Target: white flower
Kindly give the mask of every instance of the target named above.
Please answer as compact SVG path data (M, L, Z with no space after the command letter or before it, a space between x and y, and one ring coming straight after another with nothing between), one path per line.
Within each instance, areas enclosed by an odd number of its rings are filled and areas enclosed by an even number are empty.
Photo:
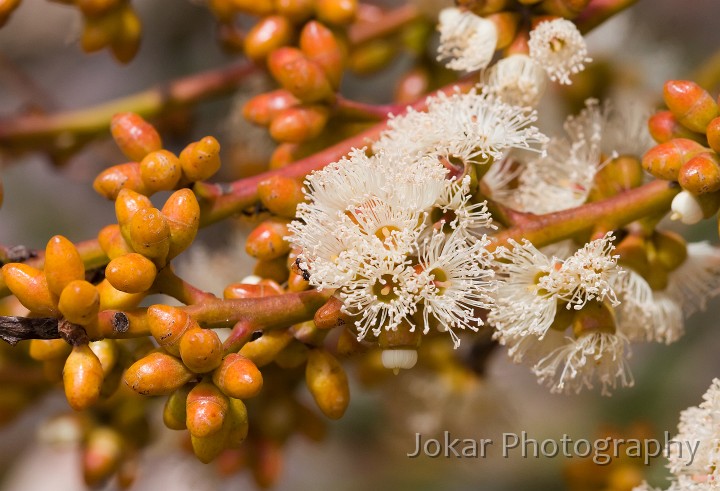
M707 301L720 293L720 249L711 245L707 242L688 243L687 248L688 255L685 261L675 270L671 273L666 291L668 295L681 305L686 317L698 311L705 310Z
M489 69L487 77L488 90L497 95L506 102L513 105L536 107L545 91L547 83L547 77L542 67L525 54L514 54L500 60Z
M551 80L560 82L562 84L571 84L570 75L578 73L586 68L584 64L593 61L587 55L587 48L584 38L573 22L565 19L556 19L541 22L531 31L528 43L530 56L533 60L544 68Z
M462 236L471 242L484 236L485 231L497 228L492 223L491 215L488 211L486 202L470 203L472 196L470 192L470 177L466 176L460 181L446 180L444 192L435 203L435 207L442 212L442 219L453 230L458 230Z
M613 306L620 304L613 289L612 282L618 273L617 262L618 256L610 255L614 249L612 233L608 233L603 238L592 241L588 243L563 262L562 267L558 273L573 279L565 281L564 291L558 296L578 311L588 302L592 300L604 301L608 299Z
M424 334L428 332L431 323L430 316L440 324L440 330L449 332L456 348L459 344L459 339L454 329L470 329L476 331L483 325L479 312L484 309L489 309L492 302L492 285L490 281L494 273L489 267L490 257L485 248L490 242L484 237L476 241L469 248L463 235L456 231L449 236L439 232L434 233L421 244L418 265L421 270L418 280L420 287L419 294L423 300Z
M438 29L440 33L440 43L438 49L438 61L450 59L446 65L449 69L460 71L472 71L485 68L492 59L496 48L498 37L497 29L492 22L470 12L453 7L444 9L440 12Z

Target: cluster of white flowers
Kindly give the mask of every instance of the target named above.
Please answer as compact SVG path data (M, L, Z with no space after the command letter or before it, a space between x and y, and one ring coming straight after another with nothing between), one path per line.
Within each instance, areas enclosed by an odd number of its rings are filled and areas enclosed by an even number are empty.
M689 407L681 412L678 427L678 433L672 440L676 442L683 442L682 452L678 445L670 445L666 450L666 454L669 461L667 467L675 477L667 491L708 491L720 489L720 450L717 445L720 440L720 379L715 378L703 398L703 402L698 406ZM632 491L660 491L652 487L646 483L641 484ZM697 450L691 453L687 446Z

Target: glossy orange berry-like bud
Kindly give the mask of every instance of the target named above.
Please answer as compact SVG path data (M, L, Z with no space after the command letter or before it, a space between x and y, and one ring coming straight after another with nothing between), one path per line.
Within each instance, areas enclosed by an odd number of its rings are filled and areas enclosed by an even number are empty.
M183 172L186 178L193 182L207 179L213 175L219 170L221 165L220 156L220 146L217 140L213 136L208 136L198 141L190 144L184 148L179 157Z
M250 99L243 107L243 117L250 122L263 126L268 126L272 121L281 111L299 104L298 99L285 89L279 89L277 90L260 94Z
M228 427L227 444L228 448L239 448L242 443L246 438L248 434L249 428L247 409L242 400L230 397L229 400L229 410L228 418L226 423Z
M224 358L221 364L213 373L212 378L213 382L223 393L229 397L240 399L245 399L254 397L261 391L263 384L263 379L261 373L255 364L249 359L237 353L231 353Z
M290 342L293 338L292 334L287 330L276 330L263 333L261 337L244 345L240 350L239 354L255 363L256 366L261 367L266 365L272 362L280 351L282 351Z
M186 425L191 435L198 437L206 437L215 433L219 432L222 428L229 411L229 400L214 384L207 382L200 382L191 389L187 397L186 406Z
M35 360L42 361L57 359L62 359L64 360L71 351L71 346L65 341L61 339L51 339L47 340L35 339L31 339L29 349L29 356Z
M342 78L344 63L343 49L331 31L321 23L316 21L310 21L304 27L300 36L299 45L302 52L311 60L317 63L323 70L333 88L338 89Z
M98 242L105 253L111 260L123 255L133 252L131 248L122 236L119 225L115 224L112 224L102 228L98 234Z
M141 38L142 30L141 22L139 17L128 2L120 12L120 25L117 33L110 46L112 54L117 61L124 64L129 63L135 56L139 50Z
M707 151L705 147L694 141L682 138L676 138L667 142L657 145L646 152L642 159L642 163L643 169L658 178L673 181L677 181L679 176L680 170L683 164L699 153Z
M128 293L140 293L148 291L152 286L157 274L157 268L153 262L141 254L135 253L131 253L112 259L105 269L105 275L107 279L117 290Z
M251 256L259 259L268 260L274 259L285 255L290 252L290 244L284 239L290 234L287 227L288 221L280 219L275 219L271 220L267 220L258 225L249 235L246 241L246 252Z
M636 234L630 234L621 241L616 248L615 252L619 257L618 263L624 266L628 266L643 276L646 273L649 266L647 251L647 242L645 238Z
M179 159L173 153L166 150L159 150L150 153L143 158L139 165L139 171L142 182L147 190L151 193L164 190L172 190L178 183L182 175L182 170Z
M708 143L710 147L716 152L720 152L720 117L717 117L710 122L706 130L706 134Z
M316 14L319 20L335 25L344 25L353 21L357 13L358 5L358 0L316 0L315 6Z
M21 263L8 263L2 267L2 273L8 288L17 298L22 305L32 312L39 315L54 317L58 315L57 304L57 296L50 291L45 274L41 271L28 265Z
M125 450L125 444L122 436L114 428L104 426L92 428L88 433L82 449L82 461L83 477L86 485L92 487L99 486L108 480L119 469Z
M88 345L74 346L64 365L63 376L63 383L66 397L70 406L77 412L92 406L99 398L104 375L101 363Z
M650 134L655 141L659 143L664 143L675 138L686 138L703 143L703 135L692 131L680 124L671 111L658 111L649 118L648 123L648 127Z
M696 155L682 165L679 173L678 182L684 189L696 195L711 193L720 190L720 157L714 152L704 152Z
M278 14L286 17L296 24L298 24L312 16L314 9L314 0L275 0L275 7Z
M189 189L182 189L173 193L168 199L161 210L166 219L170 233L170 245L168 253L168 259L172 259L178 255L191 245L197 234L200 221L200 208L196 195Z
M73 243L63 236L57 235L49 240L46 247L46 251L44 271L50 291L56 295L60 295L66 285L75 280L83 280L85 277L85 268L81 257Z
M159 134L154 127L137 114L128 112L115 114L112 118L110 128L114 140L121 151L131 160L139 163L148 153L162 149L162 141Z
M120 354L115 340L109 339L103 339L96 341L91 341L88 345L98 358L102 366L105 377L107 377L116 366Z
M210 329L206 329L199 327L191 327L182 335L179 346L180 354L184 364L192 371L196 373L207 373L217 368L221 364L223 356L222 342L216 332Z
M120 228L121 233L129 245L129 236L126 227L132 217L141 209L152 208L152 202L145 196L129 189L122 189L118 194L115 204L115 212Z
M19 5L21 0L0 0L0 27L4 26L7 21L12 13Z
M332 419L340 419L348 407L350 396L347 376L342 366L334 356L324 349L314 349L309 352L306 368L306 383L310 392L323 414Z
M280 143L273 152L268 165L270 169L275 170L286 166L299 158L302 153L298 144L288 143Z
M195 376L178 358L162 352L153 352L138 360L125 371L124 380L126 385L141 395L153 396L160 395L168 395L191 380Z
M229 433L229 428L225 425L221 430L221 431L205 437L198 437L191 434L191 443L194 454L201 462L207 464L211 462L221 454L227 447L227 441Z
M663 97L669 109L681 124L693 131L704 133L710 121L718 116L718 106L716 102L708 92L692 81L675 80L671 80L664 83L663 93Z
M166 427L173 430L182 430L186 429L187 411L186 412L187 398L189 393L193 386L188 384L181 387L168 396L163 411L163 421Z
M274 78L286 89L301 101L306 103L310 103L330 100L334 99L334 92L330 83L321 66L306 57L299 49L290 47L282 47L272 52L268 58L268 66Z
M69 283L63 290L59 299L58 307L63 316L71 323L82 325L86 325L96 320L99 310L100 298L96 287L90 283L84 280L77 280Z
M317 311L314 317L314 321L317 328L322 329L331 329L333 328L352 324L352 317L346 314L342 310L343 302L339 299L333 296Z
M293 107L280 112L273 120L269 128L270 134L275 140L280 142L301 143L315 138L321 134L329 118L329 109L321 105L308 105L304 106Z
M232 283L227 285L223 293L225 299L229 299L252 298L256 298L280 294L285 292L273 281L273 284L261 283L254 284L246 283Z
M115 200L121 189L126 188L142 194L149 194L148 188L142 180L140 164L133 162L113 166L101 172L96 178L93 183L93 187L96 192L102 196L110 200Z
M287 288L289 292L299 292L307 290L310 286L309 282L302 274L295 271L291 269L289 275Z
M164 214L155 208L143 208L134 214L127 225L129 243L135 251L152 260L157 264L161 266L165 265L168 256L170 245L170 229Z
M516 36L521 18L520 13L505 11L487 15L485 18L490 21L495 25L497 34L496 50L500 50L510 46Z
M145 293L135 294L131 294L120 291L113 287L107 279L105 279L96 286L100 299L100 310L125 310L132 309L138 306L145 296Z
M643 183L644 175L641 163L636 157L627 155L622 155L612 159L597 172L594 179L593 187L589 195L590 201L598 201L618 194L624 191L638 187Z
M285 17L280 15L270 15L262 19L253 26L248 32L245 39L245 53L248 58L256 62L261 62L274 50L280 47L288 45L291 43L293 35L293 27L289 20Z
M280 175L274 175L262 181L258 185L258 196L263 206L273 213L282 217L291 218L295 216L297 205L305 200L302 185L298 180Z
M161 304L157 304L149 307L147 313L149 328L150 332L160 346L175 356L180 356L180 350L179 346L181 338L188 329L198 326L183 309Z

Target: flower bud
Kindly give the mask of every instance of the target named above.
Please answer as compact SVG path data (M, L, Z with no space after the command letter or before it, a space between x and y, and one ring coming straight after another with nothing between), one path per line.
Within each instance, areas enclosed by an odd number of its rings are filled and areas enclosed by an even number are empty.
M663 231L657 230L653 235L652 241L655 249L655 257L662 266L669 271L673 271L685 261L688 255L687 250L686 241L678 234L674 232L666 230Z
M260 94L250 99L243 107L243 117L250 122L263 126L268 126L277 115L284 110L300 103L291 93L284 89L277 90Z
M640 161L635 157L628 155L622 155L612 159L597 172L594 178L594 184L589 195L590 201L597 201L611 197L627 190L638 187L643 184L644 175Z
M349 70L358 75L371 75L385 68L391 62L398 52L398 46L395 44L384 39L377 39L366 42L361 45L356 47L349 53L347 63Z
M337 327L348 325L352 325L352 317L342 311L343 302L339 299L333 296L317 311L314 317L315 326L321 329L331 329Z
M2 0L0 3L0 27L3 27L9 18L12 13L19 5L21 0Z
M154 193L158 191L171 190L177 185L182 175L182 170L179 159L173 153L166 150L159 150L150 153L143 158L139 165L140 177L145 187L150 193Z
M300 36L299 45L302 52L311 60L318 64L323 70L333 88L338 89L340 85L344 67L343 52L340 45L331 31L319 22L315 21L310 21L304 26Z
M285 257L280 257L272 260L259 260L256 265L253 271L253 274L272 280L278 283L283 283L287 281L289 275L289 271L287 267Z
M46 340L42 339L30 339L29 353L30 357L35 360L42 361L57 359L65 360L72 348L67 342L61 339L50 339Z
M711 217L717 213L720 208L720 192L714 192L701 195L695 197L701 208L703 213L703 218L706 219Z
M353 21L357 13L358 5L358 0L316 0L315 5L316 14L319 20L335 25L344 25Z
M207 373L217 368L222 363L223 353L222 343L215 331L198 327L191 327L182 335L179 346L180 354L184 364L192 371L196 373Z
M284 369L292 369L300 367L307 362L307 359L309 350L307 346L298 340L292 342L276 356L275 363L280 367ZM321 344L327 332L315 330L315 334L322 333L322 338L318 344Z
M226 396L238 399L245 399L254 397L261 391L263 384L263 380L262 375L255 364L249 359L237 353L231 353L224 358L220 366L213 372L212 379L214 383Z
M228 431L227 439L226 443L229 448L238 448L246 438L248 434L249 428L247 409L244 403L239 399L230 397L229 400L229 412L227 421Z
M124 64L129 63L135 56L139 50L142 32L142 28L140 19L128 2L120 12L120 25L117 33L110 46L112 54L117 61Z
M699 153L707 151L705 147L694 141L682 138L676 138L667 142L657 145L646 152L642 159L642 163L643 169L658 178L673 181L677 181L680 170L683 164Z
M7 263L2 268L2 273L6 284L8 288L17 298L22 305L35 314L42 316L56 317L58 313L57 306L57 297L50 291L46 277L42 271L23 263Z
M249 235L246 242L246 252L251 256L259 259L268 260L274 259L288 254L290 250L290 245L284 238L290 234L287 228L287 220L273 219L275 220L267 220L258 225Z
M110 200L115 200L121 189L126 188L137 192L141 194L149 194L148 188L141 178L141 169L140 164L133 162L115 165L104 170L97 176L93 183L93 187L96 192L102 196Z
M289 292L300 292L309 289L310 285L308 280L306 280L302 274L298 273L291 269L289 275L287 288Z
M85 268L81 257L73 243L63 236L57 235L49 240L46 247L46 251L44 271L50 291L56 295L60 295L66 285L75 280L84 280L85 276Z
M260 439L255 442L253 450L253 459L251 462L251 468L253 477L256 484L259 488L268 489L274 486L277 482L281 474L283 463L282 445L278 442L270 439Z
M340 330L335 351L338 356L344 357L349 356L367 351L367 347L360 343L357 338L357 335L347 328L344 328Z
M456 4L458 7L467 8L477 15L483 16L497 12L504 9L508 5L508 0L456 0ZM533 3L537 3L543 0L528 0ZM526 3L526 0L518 0L522 3Z
M649 266L647 254L647 243L644 237L636 234L629 234L618 244L614 252L619 256L618 264L624 266L628 266L640 274L644 276L647 271Z
M110 260L114 259L118 257L132 252L133 251L122 236L119 225L114 224L104 227L98 234L98 241L101 247Z
M106 279L111 283L113 287L120 291L128 293L140 293L148 291L152 286L157 274L157 269L154 263L141 254L135 253L131 253L112 259L107 266L105 272Z
M658 143L664 143L675 138L687 138L702 143L703 136L688 129L679 123L671 111L659 111L652 115L648 121L648 127L651 137Z
M280 143L276 148L271 155L270 160L268 165L271 170L282 168L300 158L303 154L301 151L301 146L297 144L287 143Z
M681 124L693 131L704 133L710 121L718 116L718 108L717 104L711 95L697 84L691 81L671 80L665 83L663 90L663 95L665 102L670 110Z
M320 65L308 59L299 49L290 47L282 47L272 52L268 58L268 66L274 78L286 89L303 102L310 103L334 99L334 92L328 79Z
M697 223L703 219L703 210L698 200L693 194L685 190L675 196L671 204L671 208L672 212L671 217L672 220L680 220L682 223L691 225Z
M575 313L572 324L573 332L576 338L580 337L587 334L602 333L614 334L616 330L615 316L612 308L606 302L601 302L593 301L588 303L580 310Z
M321 134L329 118L329 111L327 107L320 105L308 105L289 108L279 113L273 120L269 128L270 134L275 140L280 142L301 143L315 138Z
M275 0L275 7L278 14L287 17L292 23L299 24L312 16L314 9L314 0Z
M136 162L140 162L148 153L162 149L162 142L160 137L155 128L138 115L134 113L119 113L112 116L110 128L113 138L120 149L129 159Z
M95 18L85 18L80 40L81 49L86 53L90 53L98 51L110 45L118 33L121 28L122 20L120 15L116 12L109 12L108 14Z
M63 316L71 323L82 325L87 325L96 320L99 310L100 298L96 287L90 283L84 280L76 280L69 283L63 290L59 299L58 307Z
M297 205L305 200L305 196L302 190L302 184L295 179L278 175L274 175L258 183L258 195L261 202L268 210L277 215L288 218L292 218L295 216Z
M145 296L145 293L133 294L122 292L113 287L106 278L96 286L100 300L100 311L105 310L118 310L122 311L134 308L138 306Z
M323 414L332 419L339 419L344 413L349 403L350 398L348 380L343 367L335 357L324 349L314 349L309 351L306 369L306 383L310 392Z
M170 353L176 356L180 356L179 344L182 337L187 330L194 327L198 327L197 323L183 310L175 307L161 304L157 304L149 307L147 313L149 328L150 332L160 346Z
M70 406L78 412L91 406L99 399L101 386L103 381L103 371L101 363L88 345L74 346L64 365L63 376L63 383L66 397Z
M500 50L509 46L515 38L517 33L519 22L522 19L519 13L505 11L488 15L484 18L494 23L497 33L496 50Z
M265 285L244 283L232 283L227 285L223 293L224 298L228 299L257 298L272 295L276 295L279 293L272 288Z
M290 342L293 338L292 334L287 330L273 330L262 333L261 337L244 345L239 352L239 354L253 362L259 367L265 366L273 361L279 352L283 350Z
M104 376L107 377L116 365L118 360L119 354L117 345L115 341L111 339L103 339L96 341L91 341L88 345L100 362L103 370Z
M124 378L126 385L141 395L153 396L160 395L168 395L191 380L194 376L179 359L162 352L152 352L139 360L129 367L125 373Z
M187 421L187 413L186 408L188 395L193 386L188 384L179 388L169 395L164 406L163 413L163 421L166 427L173 430L183 430L187 428L186 419Z
M197 437L205 437L219 432L222 428L229 411L229 400L216 386L208 382L200 382L191 389L187 397L186 408L186 425L191 435Z
M162 209L162 213L165 217L170 231L170 245L168 255L168 259L174 258L190 246L196 237L200 221L200 206L194 193L189 189L182 189L173 193L167 200Z
M707 128L706 133L708 143L711 148L716 152L720 152L720 117L717 117L710 122Z
M168 255L170 244L170 230L167 222L163 214L155 208L143 208L133 215L127 225L129 243L135 251L152 260L157 264L161 266L165 266Z
M213 136L208 136L198 141L190 144L185 147L181 153L179 158L183 173L190 181L201 181L207 179L216 173L220 169L221 163L219 154L220 150L220 146L217 140Z
M422 337L420 330L410 326L408 322L404 321L394 330L382 330L378 338L378 346L383 349L382 354L382 362L384 367L392 370L397 375L400 369L408 369L414 367L417 360L417 348L419 347Z
M128 225L132 217L141 209L152 208L153 206L151 202L147 197L129 189L122 189L118 194L115 204L115 211L121 233L126 242L130 245Z
M118 470L124 454L124 442L122 437L115 429L108 427L94 427L89 432L82 448L82 461L83 477L86 485L90 487L96 487L101 485L111 477Z
M712 152L704 152L696 155L682 165L679 173L678 182L684 189L696 195L711 193L720 190L720 159L716 153Z
M245 53L248 58L257 63L263 61L270 53L276 49L290 44L293 36L293 28L289 21L286 17L279 15L270 15L262 19L253 26L246 35L245 42Z

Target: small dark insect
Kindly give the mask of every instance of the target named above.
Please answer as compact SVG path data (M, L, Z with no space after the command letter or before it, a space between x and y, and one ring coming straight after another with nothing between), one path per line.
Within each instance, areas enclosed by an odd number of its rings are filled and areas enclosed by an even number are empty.
M310 272L306 269L308 268L303 267L300 261L299 257L295 259L294 263L294 267L296 271L300 273L305 281L309 281L310 279Z

